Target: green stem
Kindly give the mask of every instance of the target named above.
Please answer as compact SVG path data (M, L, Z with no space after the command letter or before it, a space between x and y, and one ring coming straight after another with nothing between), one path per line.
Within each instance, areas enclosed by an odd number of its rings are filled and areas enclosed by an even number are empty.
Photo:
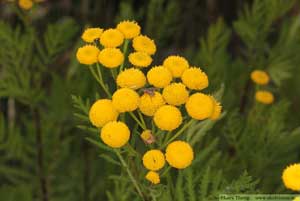
M137 122L139 126L145 130L147 129L138 119L134 114L133 112L129 112L130 116Z
M123 47L123 52L124 56L126 59L126 54L128 49L129 39L125 39L125 41ZM124 60L120 67L120 71L118 72L121 72L123 70L125 62L125 59Z
M119 159L122 165L125 167L129 177L130 178L138 193L143 200L145 200L145 199L141 190L136 180L133 176L127 164L122 156L118 150L115 150L115 152Z
M103 83L101 71L98 67L98 64L97 66L98 76L97 74L94 70L93 67L89 66L89 68L92 74L97 81L103 89L105 92L109 97L110 99L112 95L111 94L107 88L106 87L104 83Z
M162 172L161 177L163 177L168 173L171 168L171 166L169 166Z
M144 119L142 114L138 109L138 114L141 120L141 123L145 126L143 127L147 127Z

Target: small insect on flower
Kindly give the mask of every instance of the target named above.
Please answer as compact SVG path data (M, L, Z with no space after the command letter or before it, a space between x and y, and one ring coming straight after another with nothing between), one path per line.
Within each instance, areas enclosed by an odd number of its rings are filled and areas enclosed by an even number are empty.
M111 121L104 125L104 126L101 130L100 136L103 142L107 145L113 148L119 148L123 146L129 141L130 135L130 131L126 124L122 122L116 121Z
M162 92L163 97L168 104L178 106L184 104L187 100L189 96L189 93L184 84L180 83L171 83L171 84L167 86L163 89L163 94Z
M165 163L165 158L163 153L159 150L153 149L148 151L144 154L143 159L142 157L144 167L148 169L148 170L157 171L164 167Z
M99 62L105 67L110 68L115 68L121 65L124 61L124 56L120 49L116 48L105 48L99 53L98 58Z
M83 32L83 33L81 37L85 42L91 43L95 41L96 39L100 39L100 37L103 31L103 29L99 28L89 28L87 29Z
M149 171L146 175L145 178L153 184L158 184L160 183L160 179L159 174L153 171Z
M142 52L144 52L150 55L153 55L156 51L156 46L153 40L152 41L149 37L142 35L136 36L138 37L133 38L133 43L132 45L135 51Z
M264 71L260 70L254 70L251 74L251 78L254 83L255 81L255 83L260 85L264 85L268 84L270 79L268 74Z
M96 46L92 45L85 45L77 50L76 56L79 63L87 65L91 65L98 62L98 58L97 60L100 51Z
M153 116L158 109L165 104L165 102L162 96L159 92L155 92L154 90L146 89L145 88L144 93L140 98L139 110L145 115L149 116Z
M166 58L163 63L163 66L169 70L172 74L174 78L178 78L181 77L184 71L189 68L189 64L187 60L183 57L179 56L170 56Z
M140 136L145 143L146 144L151 144L155 142L155 138L151 131L152 130L144 130L141 134Z
M123 21L118 24L117 27L118 30L123 33L123 34L126 39L130 39L135 37L139 35L140 33L141 28L140 27L136 22L132 21L125 20L127 21Z
M300 164L293 164L289 166L283 171L282 178L283 182L286 188L287 188L291 190L298 191L299 193L300 189Z
M151 56L148 54L144 52L136 52L129 54L128 58L129 58L130 63L137 67L147 67L151 64L152 60Z
M118 89L113 95L112 98L112 102L115 108L120 112L129 112L133 111L137 109L140 101L140 98L138 93L132 89L128 88L120 88L122 89Z
M183 83L190 89L195 90L201 90L207 88L209 83L207 75L199 68L195 67L191 67L191 68L185 70L183 73L181 78Z
M148 82L155 87L159 88L163 88L170 84L170 83L172 80L172 75L170 71L162 66L157 66L153 67L148 71L147 76Z
M130 88L135 90L143 87L146 83L146 78L142 71L138 70L140 69L131 68L123 71L118 75L116 81L118 86L122 87L123 88Z
M267 91L260 90L262 91L257 91L255 95L255 97L256 101L260 102L260 103L268 105L268 104L272 104L274 101L274 96L271 92Z
M194 158L194 153L192 147L187 143L183 141L174 141L167 146L166 151L166 159L170 166L171 166L178 169L183 169L189 166L192 162Z
M19 0L18 3L19 7L25 10L28 10L32 8L33 6L33 1L31 0Z
M112 48L120 46L123 42L124 41L124 37L122 33L119 30L115 29L108 29L103 32L100 38L100 44L107 48Z
M162 130L169 131L170 131L174 130L180 126L182 122L182 116L180 110L174 106L169 105L166 105L162 106L155 112L154 117L154 122L156 126Z
M188 113L192 118L199 120L203 120L212 116L214 109L214 104L213 99L209 96L202 93L196 93L192 95L191 95L187 101L185 106Z

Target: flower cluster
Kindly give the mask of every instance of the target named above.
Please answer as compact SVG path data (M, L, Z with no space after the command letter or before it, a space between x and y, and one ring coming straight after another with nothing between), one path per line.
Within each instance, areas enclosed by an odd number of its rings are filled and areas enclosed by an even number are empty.
M252 81L258 85L266 85L269 83L270 79L269 75L264 71L260 70L255 70L251 73L251 77ZM255 100L263 104L270 104L274 102L274 96L270 91L264 90L258 90L255 95Z
M156 45L153 40L142 34L140 26L135 21L123 21L114 28L105 30L101 28L88 28L82 33L82 38L87 44L77 50L76 57L81 64L88 65L93 75L106 93L107 97L94 102L89 111L90 122L96 127L100 128L100 137L105 144L113 148L120 148L127 144L130 138L134 138L128 124L127 114L140 126L138 130L147 150L143 155L142 163L149 172L144 177L154 184L160 183L159 171L167 165L179 169L183 169L191 165L194 158L194 151L188 142L178 138L189 125L186 121L203 120L207 119L216 120L220 117L222 108L220 104L213 96L205 94L200 91L208 87L209 83L207 75L198 67L191 66L185 58L177 55L168 56L161 65L149 67L152 62L152 57L156 50ZM106 82L105 84L101 73L106 70L111 71L112 79L115 83L113 93ZM187 117L182 116L187 113Z
M45 1L43 0L18 0L18 3L19 7L23 9L24 10L28 10L32 8L34 4L35 3L39 3Z
M289 166L283 171L282 178L283 182L286 187L287 188L291 190L298 191L299 193L300 189L300 164L294 164Z

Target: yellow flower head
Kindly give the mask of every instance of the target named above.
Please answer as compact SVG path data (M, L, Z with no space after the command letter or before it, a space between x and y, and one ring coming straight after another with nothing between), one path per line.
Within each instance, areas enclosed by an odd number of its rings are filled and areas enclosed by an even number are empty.
M144 52L136 52L129 54L128 58L129 58L130 63L134 65L134 66L141 67L145 67L149 66L152 62L152 60L151 56Z
M168 105L164 105L157 110L154 115L154 121L157 127L161 129L162 130L170 131L174 130L179 127L182 122L182 116L180 110L174 106Z
M111 48L120 46L123 42L124 41L124 37L122 33L119 30L115 29L108 29L103 32L100 38L100 44L107 48Z
M103 31L103 29L99 28L90 28L86 29L83 33L81 37L85 42L91 43L95 41L97 39L99 39Z
M101 132L100 136L103 142L109 146L115 148L119 148L123 146L129 141L130 135L130 131L126 124L122 122L115 121L111 121L104 125L102 129L101 128Z
M195 67L191 67L193 68L186 69L183 73L181 78L183 83L190 89L196 90L200 90L204 89L209 86L208 85L209 83L207 75L199 68Z
M141 96L140 101L139 108L141 112L145 115L149 116L153 116L157 110L159 108L163 105L165 104L164 100L161 94L158 92L148 93L146 92Z
M168 104L178 106L183 104L187 101L189 94L189 93L186 88L182 83L172 83L164 88L162 93L163 97Z
M251 78L254 83L255 81L255 83L260 85L264 85L268 84L270 79L268 75L265 71L259 70L254 70L251 74Z
M298 197L300 196L296 197L292 200L295 201L300 201L300 197Z
M156 51L156 46L153 40L152 40L146 36L140 35L133 39L133 44L132 44L135 51L142 52L144 52L150 55L154 54Z
M153 144L151 143L155 142L155 138L152 134L151 130L145 130L141 133L140 137L144 140L143 141L148 144Z
M92 124L97 127L101 127L105 125L108 122L112 121L116 121L118 117L118 113L115 108L114 108L111 100L107 99L99 99L101 100L97 100L91 107L89 113L89 118Z
M146 175L145 178L153 184L158 184L160 183L160 179L159 174L153 171L149 171Z
M31 9L33 5L33 1L31 0L19 0L18 3L19 7L25 10L27 10Z
M123 21L118 24L117 27L118 30L123 33L123 34L126 39L130 39L135 37L139 35L140 33L141 28L140 27L136 22L132 21L125 20L127 21Z
M169 165L175 168L179 169L183 169L189 166L192 162L194 158L194 155L192 147L187 143L183 141L174 141L167 146L166 150L166 154L165 154L167 162L169 163Z
M171 74L172 72L173 77L178 78L176 77L181 77L184 71L189 68L189 64L187 60L185 58L178 56L170 56L166 58L163 63L163 66L170 70Z
M213 108L213 112L211 116L209 118L212 120L216 120L220 117L222 109L222 107L218 101L213 97L211 95L211 99L212 97L214 107Z
M165 158L163 153L159 150L158 150L152 149L154 150L147 151L144 155L142 159L143 161L143 165L149 170L156 171L162 169L165 164Z
M202 93L196 93L192 95L188 98L188 99L185 106L188 113L192 118L199 120L203 120L212 116L214 109L214 104L213 99L209 96Z
M77 50L76 56L79 63L87 65L91 65L95 63L97 63L98 59L97 60L100 51L96 46L92 45L85 45Z
M274 96L271 92L267 91L260 90L262 91L257 91L255 95L255 97L256 101L257 101L264 104L270 104L274 102Z
M117 111L122 112L128 112L136 110L139 104L140 99L138 93L133 90L134 89L126 88L120 88L122 89L118 89L113 95L112 98L112 102Z
M104 66L108 68L115 68L119 66L123 63L124 59L124 55L123 54L120 50L121 49L115 48L104 48L99 54L98 59L100 63Z
M300 192L300 164L294 164L289 166L283 171L282 177L283 181L283 182L286 188L296 191Z
M155 87L159 88L163 88L170 84L170 83L172 80L172 76L171 72L167 69L161 66L155 66L148 71L147 76L148 82Z
M122 87L123 88L130 88L135 90L143 87L146 83L146 78L142 71L139 70L134 68L130 68L123 71L118 75L116 81L118 86Z

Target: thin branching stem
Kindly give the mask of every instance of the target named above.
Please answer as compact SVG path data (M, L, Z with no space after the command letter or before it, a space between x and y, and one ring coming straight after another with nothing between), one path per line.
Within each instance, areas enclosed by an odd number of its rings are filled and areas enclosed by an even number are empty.
M126 39L123 46L123 53L125 58L126 58L127 51L128 49L129 39ZM125 62L125 59L124 60L120 67L120 72L123 70Z
M146 126L143 125L143 122L142 124L138 118L137 118L133 112L129 112L130 116L137 122L139 126L145 130L147 129Z

